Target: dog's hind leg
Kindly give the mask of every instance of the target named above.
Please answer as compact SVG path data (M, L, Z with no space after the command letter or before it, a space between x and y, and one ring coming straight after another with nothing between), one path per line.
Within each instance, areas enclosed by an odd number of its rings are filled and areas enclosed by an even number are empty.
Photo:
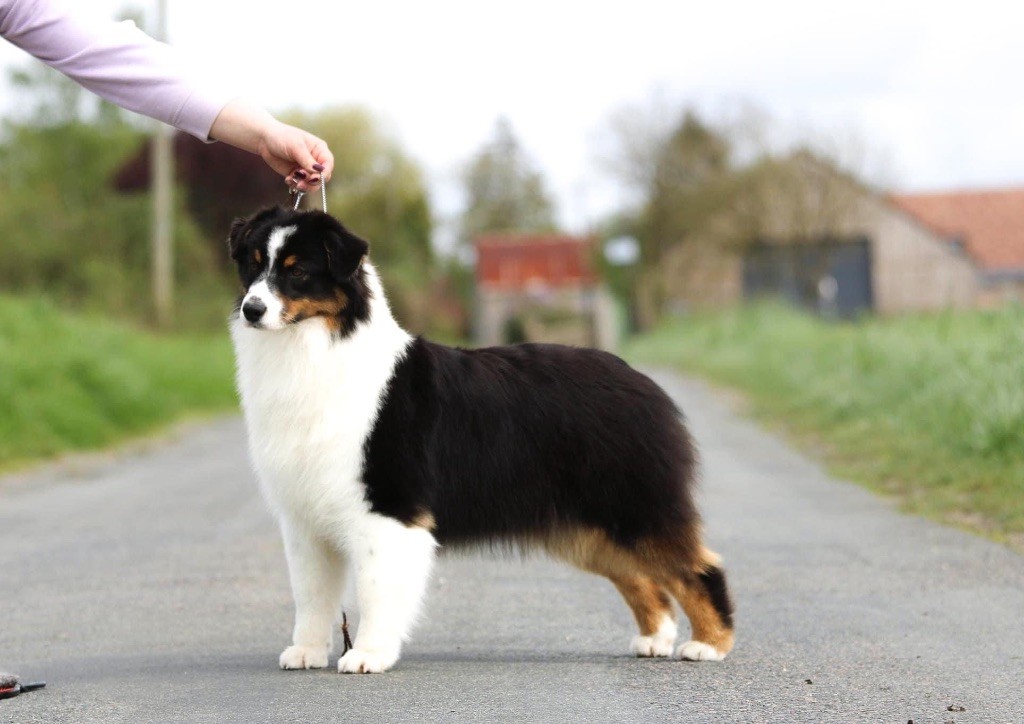
M339 611L346 566L344 558L332 547L300 527L282 519L281 524L296 611L292 645L285 649L278 660L282 669L310 669L326 667L332 646L332 630Z
M688 660L722 660L731 649L734 643L733 622L733 608L729 595L724 571L719 567L718 556L704 548L703 553L704 562L697 569L668 579L665 585L679 602L690 621L692 632L691 639L678 647L675 657Z
M675 652L678 658L694 660L721 660L731 650L733 643L732 605L718 555L699 545L697 534L645 540L633 546L617 544L606 534L597 530L580 530L553 536L544 543L551 554L585 570L608 577L614 582L632 609L641 629L641 636L634 639L633 652L642 655L666 655L675 637L675 627L665 590L678 600L691 623L692 639L681 645Z
M421 527L405 525L396 520L371 513L367 519L351 537L349 545L356 578L356 593L360 615L360 621L353 648L342 657L338 664L338 670L343 673L380 673L390 668L398 659L402 645L418 614L435 554L436 542L429 531Z
M671 656L677 633L677 627L671 601L667 592L652 579L642 575L629 576L611 575L609 577L633 612L641 633L631 641L631 653L641 657Z
M645 568L637 554L612 542L605 534L595 530L585 531L581 530L554 535L544 542L550 554L588 572L607 577L618 589L633 613L641 633L631 641L630 649L633 654L643 657L670 656L678 633L671 599L665 589L644 572Z

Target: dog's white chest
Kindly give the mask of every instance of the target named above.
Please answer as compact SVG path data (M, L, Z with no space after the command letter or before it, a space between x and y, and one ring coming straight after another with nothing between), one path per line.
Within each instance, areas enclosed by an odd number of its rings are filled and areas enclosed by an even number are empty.
M316 319L279 332L256 331L237 321L231 325L237 360L237 380L248 429L250 453L264 492L275 512L318 529L346 524L369 511L361 478L364 448L383 400L395 365L409 342L408 334L395 335L368 326L342 341L333 341Z

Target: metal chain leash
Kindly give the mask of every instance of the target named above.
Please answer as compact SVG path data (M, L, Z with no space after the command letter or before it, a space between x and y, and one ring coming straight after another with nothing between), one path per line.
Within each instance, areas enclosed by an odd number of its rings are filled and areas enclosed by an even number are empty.
M293 206L293 210L298 210L299 207L303 198L306 194L306 192L295 189L290 189L289 193L295 196L295 200ZM320 184L322 203L324 213L327 213L326 194L326 181L321 175Z

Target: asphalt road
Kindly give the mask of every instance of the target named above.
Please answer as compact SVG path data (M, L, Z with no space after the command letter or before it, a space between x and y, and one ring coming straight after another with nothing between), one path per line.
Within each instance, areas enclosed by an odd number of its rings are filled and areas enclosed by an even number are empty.
M395 671L379 676L344 676L331 672L278 671L277 656L289 640L292 611L281 544L249 473L241 424L234 419L196 428L150 450L83 466L60 466L0 482L0 669L49 681L47 689L0 702L0 722L78 722L661 721L1024 722L1024 558L998 545L894 511L889 504L854 486L835 481L773 437L740 419L703 386L662 373L657 377L681 403L701 444L705 465L702 499L711 543L724 557L738 607L737 647L723 664L635 659L625 654L634 622L610 583L543 560L443 559L432 581L426 615Z

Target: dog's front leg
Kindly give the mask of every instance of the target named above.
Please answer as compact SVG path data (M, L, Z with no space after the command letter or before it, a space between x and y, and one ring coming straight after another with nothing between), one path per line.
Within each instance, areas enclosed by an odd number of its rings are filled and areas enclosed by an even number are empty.
M332 647L332 631L338 613L346 569L346 560L330 545L303 528L283 518L281 524L296 612L292 644L282 652L278 663L282 669L303 669L326 668Z
M378 673L388 670L398 659L402 643L406 639L418 613L433 561L436 542L431 534L422 528L406 526L391 518L371 514L365 525L353 538L351 555L356 577L356 592L360 613L360 622L353 648L339 660L338 671L344 673Z

